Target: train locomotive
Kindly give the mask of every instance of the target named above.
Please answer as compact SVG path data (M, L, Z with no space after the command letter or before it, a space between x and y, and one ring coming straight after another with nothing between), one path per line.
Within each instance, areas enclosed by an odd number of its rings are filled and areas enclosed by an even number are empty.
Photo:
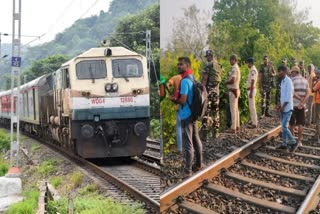
M16 112L16 101L20 103L20 127L22 131L26 132L71 151L84 158L128 157L143 154L146 148L146 141L149 133L150 113L149 78L145 57L122 47L101 47L90 49L65 63L55 72L45 75L25 84L20 87L20 97L19 101L14 96L14 112ZM11 98L11 90L0 92L0 121L2 125L10 126Z

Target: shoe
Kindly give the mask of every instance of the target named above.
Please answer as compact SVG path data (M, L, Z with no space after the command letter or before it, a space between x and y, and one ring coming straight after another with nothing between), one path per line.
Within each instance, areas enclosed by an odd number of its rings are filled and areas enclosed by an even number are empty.
M296 143L292 145L291 144L290 152L295 152L296 150L299 146L299 145L300 144Z
M199 166L194 166L192 167L192 171L195 172L199 171L205 167L205 166L206 165L202 164Z
M257 125L251 125L251 124L247 126L249 129L253 129L257 128Z
M229 129L225 131L225 133L236 134L236 130L232 129Z
M184 171L182 173L182 179L185 179L192 176L192 172L188 172Z
M272 117L272 115L268 112L266 112L265 115L267 117Z
M289 149L288 148L287 145L283 144L281 144L277 146L276 149L285 150Z

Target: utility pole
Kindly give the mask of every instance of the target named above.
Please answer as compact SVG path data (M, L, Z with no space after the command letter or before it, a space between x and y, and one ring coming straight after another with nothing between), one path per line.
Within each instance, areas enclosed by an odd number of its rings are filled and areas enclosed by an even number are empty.
M151 56L152 52L151 47L151 30L146 30L146 54L147 62L149 77L149 81L150 79L151 61Z
M17 167L19 164L19 143L20 138L19 134L19 126L20 104L20 78L21 56L20 58L21 50L21 0L13 0L13 8L12 41L12 49L11 68L12 66L11 75L11 134L10 138L11 142L10 155L10 163L11 167ZM14 139L14 124L16 124L16 139ZM16 112L14 115L14 102L16 96ZM17 89L14 91L15 81L17 77Z

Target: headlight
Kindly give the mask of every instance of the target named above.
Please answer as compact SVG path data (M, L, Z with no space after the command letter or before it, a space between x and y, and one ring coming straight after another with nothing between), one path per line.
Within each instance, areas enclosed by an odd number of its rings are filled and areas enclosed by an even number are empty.
M112 84L108 83L105 85L105 88L106 92L111 92L112 88Z
M146 136L148 135L147 130L147 126L146 124L142 122L137 122L139 123L136 123L134 127L134 131L137 136Z
M97 122L101 121L100 120L100 116L99 115L95 115L94 117L94 121Z
M94 133L94 129L91 125L87 124L86 124L82 126L81 129L81 134L83 137L88 139L93 137Z
M118 91L118 85L119 84L115 83L113 84L112 85L112 91L114 92Z

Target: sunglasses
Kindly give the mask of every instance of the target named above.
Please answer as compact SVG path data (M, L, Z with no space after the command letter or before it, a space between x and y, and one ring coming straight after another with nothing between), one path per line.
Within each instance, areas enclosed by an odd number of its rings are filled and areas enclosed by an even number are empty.
M183 63L178 63L177 66L181 66L185 64Z

